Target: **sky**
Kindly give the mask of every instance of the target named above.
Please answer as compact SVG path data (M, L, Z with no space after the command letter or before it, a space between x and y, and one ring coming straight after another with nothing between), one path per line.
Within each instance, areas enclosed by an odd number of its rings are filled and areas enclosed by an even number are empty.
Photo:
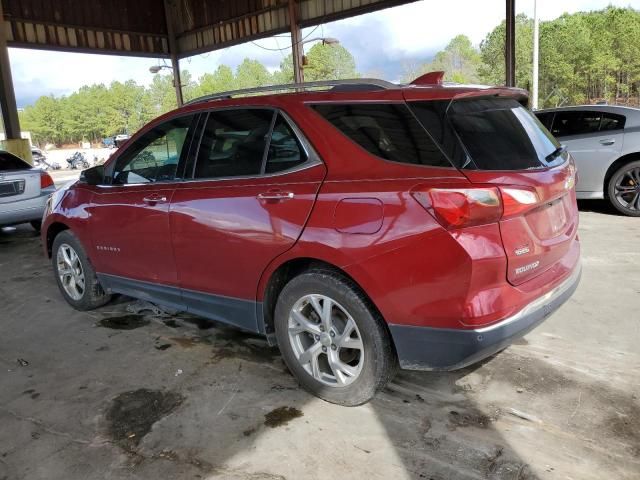
M334 37L355 56L357 69L361 74L396 81L402 76L403 70L408 65L426 63L457 34L465 33L477 46L490 31L504 19L505 0L449 0L445 2L423 0L418 2L302 30L304 37ZM41 95L67 95L85 85L132 79L145 86L153 79L148 67L161 63L160 59L52 52L11 48L10 55L12 72L18 107L24 107L32 103ZM260 40L181 60L181 70L187 70L196 78L207 72L213 72L220 63L235 67L246 57L258 59L271 71L278 69L281 61L290 51L290 38L287 36ZM613 5L640 9L640 0L538 0L538 13L541 20L551 20L564 13L599 9ZM533 0L516 0L516 12L533 16ZM283 48L282 52L264 49Z

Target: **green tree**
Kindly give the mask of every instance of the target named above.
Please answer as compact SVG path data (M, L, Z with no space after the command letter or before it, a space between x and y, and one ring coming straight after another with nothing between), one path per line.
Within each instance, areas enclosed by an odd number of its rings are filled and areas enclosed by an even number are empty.
M351 53L343 46L335 44L326 45L321 43L317 43L306 53L307 63L304 67L304 77L305 81L313 81L358 78L359 76L356 70L355 60ZM275 72L274 77L276 83L291 83L294 81L293 62L293 56L290 54L282 60L279 71Z
M540 72L539 76L540 92L540 107L546 107L567 104L590 103L599 100L618 103L638 105L640 101L640 44L637 40L640 34L640 12L631 8L609 7L603 10L570 14L540 24ZM479 70L481 81L491 84L502 84L504 80L504 49L505 27L504 22L487 35L480 48L483 63ZM516 85L523 88L530 88L532 80L532 20L523 15L518 15L516 26Z
M209 94L232 90L236 87L234 74L231 68L226 65L221 65L212 73L206 73L201 76L199 80L199 83L196 89L197 93L196 96L201 96Z
M235 77L235 88L239 89L246 88L269 85L274 81L272 76L263 64L256 60L245 58L241 64L237 66Z
M403 82L410 82L422 74L433 71L445 71L445 80L460 83L476 83L479 81L478 70L481 65L482 60L478 51L472 44L469 38L465 35L456 35L444 49L436 54L431 62L416 66L405 66L405 71L403 77Z

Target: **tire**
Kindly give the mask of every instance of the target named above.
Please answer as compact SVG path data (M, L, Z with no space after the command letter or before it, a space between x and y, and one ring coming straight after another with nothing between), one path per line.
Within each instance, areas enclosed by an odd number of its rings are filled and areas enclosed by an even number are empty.
M55 237L52 248L52 261L55 277L59 288L66 301L74 308L81 311L91 310L99 307L110 301L111 295L105 293L98 280L93 267L90 262L82 245L75 235L69 230L64 230ZM82 275L84 286L80 288L80 275ZM73 277L73 286L71 286L70 277ZM70 273L65 274L65 270Z
M41 226L42 222L39 220L33 220L35 221L31 221L30 224L35 231L39 233L41 230Z
M397 357L384 321L369 301L352 281L336 272L326 269L314 269L297 276L285 285L277 300L274 322L277 341L286 364L303 388L326 401L345 406L357 406L370 401L392 378L397 368ZM330 323L325 323L319 314L327 304L327 298L331 305ZM356 348L349 348L344 345L350 345Z
M613 207L621 213L627 216L640 217L640 159L626 164L619 168L611 177L608 184L608 197Z

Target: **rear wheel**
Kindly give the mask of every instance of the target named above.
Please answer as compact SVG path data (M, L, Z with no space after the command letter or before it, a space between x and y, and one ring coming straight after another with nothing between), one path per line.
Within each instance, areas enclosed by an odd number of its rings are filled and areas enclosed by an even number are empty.
M297 276L285 286L278 299L275 314L275 327L278 343L286 364L303 387L315 395L330 402L348 406L360 405L372 399L377 391L386 385L395 372L397 362L395 353L383 321L367 299L350 280L330 270L313 270Z
M631 216L640 217L640 161L634 161L623 166L614 173L609 182L608 189L609 200L616 209L624 215Z
M71 231L65 230L55 237L52 248L52 260L54 271L59 288L66 301L76 309L84 311L94 309L105 304L111 299L111 295L105 293L98 281L95 271L89 261L85 251L78 239Z

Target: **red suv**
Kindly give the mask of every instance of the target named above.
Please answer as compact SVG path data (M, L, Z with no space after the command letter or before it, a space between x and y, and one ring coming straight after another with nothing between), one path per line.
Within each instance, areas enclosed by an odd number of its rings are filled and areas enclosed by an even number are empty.
M574 167L570 156L526 108L527 93L518 89L442 85L440 74L427 74L407 86L367 80L321 82L295 87L293 92L248 96L265 88L228 93L204 98L164 115L139 131L103 165L85 171L77 183L52 195L44 218L41 236L63 296L75 309L88 310L105 304L113 293L123 293L265 335L270 343L278 345L290 370L304 387L325 400L352 406L367 402L390 379L398 363L403 369L446 370L461 368L497 352L534 328L569 298L577 286L581 272Z

